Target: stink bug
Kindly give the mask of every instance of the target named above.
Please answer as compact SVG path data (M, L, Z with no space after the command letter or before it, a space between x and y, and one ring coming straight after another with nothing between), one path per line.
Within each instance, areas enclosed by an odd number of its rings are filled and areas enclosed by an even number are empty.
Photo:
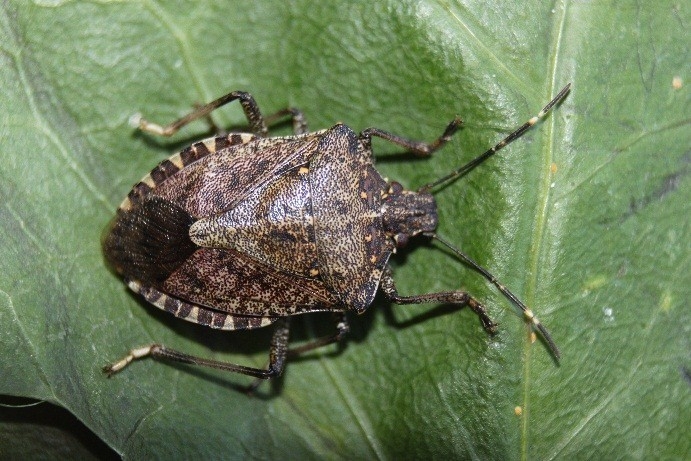
M453 172L412 192L397 183L384 180L374 167L371 137L383 138L419 156L428 156L446 143L462 124L459 117L450 122L442 135L431 143L417 142L371 127L358 134L342 123L318 132L308 132L302 112L291 107L264 118L251 94L238 91L227 94L165 127L139 119L140 130L168 137L193 120L208 116L212 111L232 101L240 101L252 133L232 133L197 142L159 164L132 189L119 208L103 242L106 258L132 289L150 303L185 320L221 330L253 329L276 323L267 369L263 369L199 358L156 344L134 349L121 360L103 368L109 376L135 360L147 356L222 369L264 379L280 376L289 357L341 340L348 331L346 311L365 312L379 289L394 304L442 303L468 306L478 315L486 332L495 333L497 325L490 319L481 303L462 290L401 297L396 289L388 263L390 255L417 234L435 239L483 276L516 305L540 333L557 359L560 353L548 332L531 311L490 273L434 232L437 226L436 203L429 190L460 177L527 131L570 91L568 84L536 115L489 150ZM289 350L288 346L290 318L295 315L326 310L338 315L336 333ZM295 135L267 138L269 124L291 117Z

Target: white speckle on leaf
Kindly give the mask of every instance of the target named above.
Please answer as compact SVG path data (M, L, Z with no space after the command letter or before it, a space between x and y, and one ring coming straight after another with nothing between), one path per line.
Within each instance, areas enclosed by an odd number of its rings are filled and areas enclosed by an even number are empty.
M142 114L140 113L136 113L132 115L131 115L128 120L128 124L133 128L138 128L141 120L142 118Z
M677 76L675 76L674 78L673 76L672 85L673 89L678 90L682 88L683 86L683 81L681 77Z

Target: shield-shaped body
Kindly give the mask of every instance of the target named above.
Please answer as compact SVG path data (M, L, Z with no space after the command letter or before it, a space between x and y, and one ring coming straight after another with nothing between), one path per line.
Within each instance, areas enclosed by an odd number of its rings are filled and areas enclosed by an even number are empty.
M106 257L116 270L128 280L129 286L153 304L183 319L219 329L248 329L267 325L284 316L317 311L363 311L371 304L384 268L395 244L385 233L382 222L382 201L388 186L374 168L370 154L352 130L344 125L336 125L330 129L296 136L264 138L249 134L231 134L196 143L160 164L134 187L119 209L104 242Z

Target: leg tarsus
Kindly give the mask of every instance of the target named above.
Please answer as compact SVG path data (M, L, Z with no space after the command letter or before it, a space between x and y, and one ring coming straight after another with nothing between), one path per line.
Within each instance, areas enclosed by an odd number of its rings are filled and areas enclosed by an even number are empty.
M128 354L117 362L105 366L101 369L106 374L108 378L112 377L113 375L129 365L133 361L137 359L153 356L153 350L162 348L163 346L156 344L151 344L149 345L136 348L129 351Z

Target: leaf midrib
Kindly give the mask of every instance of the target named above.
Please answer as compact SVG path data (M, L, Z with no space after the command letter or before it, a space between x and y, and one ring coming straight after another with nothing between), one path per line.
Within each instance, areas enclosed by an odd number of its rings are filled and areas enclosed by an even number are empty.
M539 184L536 213L529 258L530 277L526 289L526 298L530 304L535 305L538 284L541 250L544 244L545 232L549 214L550 194L552 190L550 186L552 180L550 169L553 159L555 139L555 119L553 111L544 123L542 166L542 174ZM529 434L529 403L531 360L531 340L525 340L523 350L523 399L522 406L524 414L521 422L520 451L522 460L528 460ZM561 17L553 24L556 31L551 49L553 50L550 62L550 68L546 74L549 78L548 95L545 101L552 97L561 85L568 82L557 82L557 71L566 19L567 4L565 2L560 9ZM553 109L557 110L561 104Z

